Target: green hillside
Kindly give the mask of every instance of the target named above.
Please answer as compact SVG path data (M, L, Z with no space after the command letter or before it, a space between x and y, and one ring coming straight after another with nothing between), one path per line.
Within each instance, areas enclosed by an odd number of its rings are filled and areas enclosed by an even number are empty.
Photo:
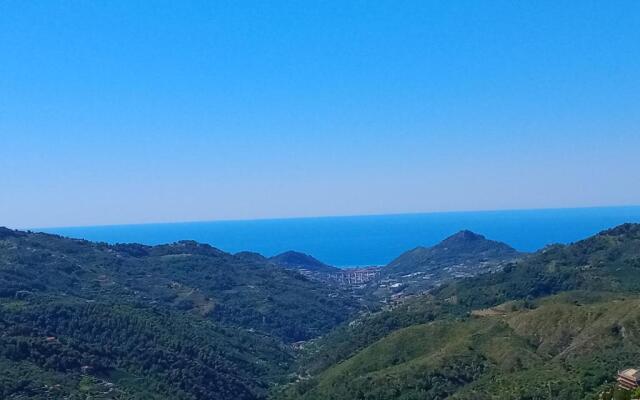
M640 297L624 298L609 294L598 296L576 292L570 292L558 297L543 298L528 308L515 304L494 310L479 311L479 315L463 319L444 319L396 330L348 359L329 368L318 375L287 389L279 397L289 399L445 399L577 399L594 398L612 378L617 368L638 363L640 355Z
M640 364L638 296L640 292L640 225L626 224L571 245L549 247L499 271L457 281L435 290L430 295L414 298L395 308L360 318L335 330L308 347L300 362L301 380L277 393L276 398L297 399L548 399L584 399L596 395L619 368Z
M311 338L324 333L357 311L358 304L343 293L271 264L233 256L209 246L187 241L162 246L110 245L41 234L0 229L0 398L145 399L260 399L266 396L269 386L285 373L293 360L288 342Z
M335 273L340 271L340 269L326 264L307 254L293 251L288 251L269 258L268 260L275 264L285 268L298 270L299 269L304 269L310 271L324 273Z
M626 224L604 231L594 236L570 245L551 245L517 263L506 266L501 272L481 275L473 279L460 280L444 286L433 293L440 299L450 299L467 308L475 308L497 304L513 299L536 298L564 291L579 289L602 291L621 291L640 294L640 224Z
M491 240L470 231L464 230L448 237L439 243L431 247L417 247L400 255L381 269L380 274L382 279L378 285L370 285L368 292L372 297L383 301L389 298L395 299L424 293L432 289L455 279L470 277L500 269L504 265L525 256L505 243Z
M212 399L343 400L486 399L593 399L609 388L614 372L623 367L640 366L640 225L625 224L568 246L554 245L480 275L447 283L422 296L410 296L383 310L359 315L360 305L337 287L310 280L252 253L227 254L210 246L188 241L158 246L130 244L112 245L69 239L57 236L0 229L0 399ZM289 344L300 340L306 341L300 352Z
M289 342L307 339L320 335L346 319L358 309L358 304L341 291L306 279L299 274L270 264L257 262L225 253L210 246L189 241L157 246L130 244L114 246L44 234L18 232L5 229L0 232L0 297L14 297L27 298L32 295L63 295L106 302L121 301L143 305L162 305L177 310L197 314L222 323L263 331ZM316 318L307 318L311 312Z
M477 266L484 262L498 263L517 259L521 254L507 244L487 239L481 235L465 230L457 233L445 239L433 247L418 247L402 254L387 265L383 270L383 274L396 275L433 271L456 265L464 265Z
M0 398L62 398L69 395L78 398L101 394L109 398L138 399L192 399L211 398L212 394L221 399L253 399L263 397L275 376L282 374L291 357L290 353L274 339L253 335L242 330L219 326L209 321L155 308L143 308L127 305L110 305L53 299L35 301L9 300L0 301L0 368L3 372L0 382Z

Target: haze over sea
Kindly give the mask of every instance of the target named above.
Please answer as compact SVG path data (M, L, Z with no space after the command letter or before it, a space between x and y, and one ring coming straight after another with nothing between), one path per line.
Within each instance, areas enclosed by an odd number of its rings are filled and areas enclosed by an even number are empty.
M305 252L327 263L343 267L386 264L401 253L417 246L429 246L458 231L468 229L495 240L503 241L522 251L533 251L552 243L568 243L579 240L603 230L625 222L640 222L640 206L586 208L460 212L302 218L170 223L53 228L35 229L39 231L95 241L113 243L134 242L152 245L188 239L206 243L228 252L248 250L270 256L289 250Z

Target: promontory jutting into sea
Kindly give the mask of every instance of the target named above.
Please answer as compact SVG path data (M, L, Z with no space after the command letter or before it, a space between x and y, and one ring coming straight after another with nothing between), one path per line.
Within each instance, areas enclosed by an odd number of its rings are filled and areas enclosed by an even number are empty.
M340 267L360 267L386 264L403 251L418 246L436 244L444 237L465 229L482 233L505 242L521 251L534 251L550 243L570 243L609 227L626 222L640 222L640 207L597 207L595 208L513 210L477 212L457 212L311 218L300 218L157 224L127 225L38 229L45 232L62 234L67 236L111 243L134 242L148 244L168 243L187 238L210 244L229 252L238 252L248 250L271 256L290 250L311 254L329 264Z

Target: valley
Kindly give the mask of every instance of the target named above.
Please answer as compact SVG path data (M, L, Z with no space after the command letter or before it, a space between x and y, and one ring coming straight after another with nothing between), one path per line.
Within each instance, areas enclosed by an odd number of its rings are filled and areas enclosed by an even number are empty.
M46 234L0 229L0 369L0 394L3 398L136 399L336 399L547 399L594 399L612 389L616 370L640 364L640 313L640 224L625 224L569 245L552 245L530 254L519 253L507 245L464 230L433 246L409 250L384 267L342 271L308 255L291 251L271 258L248 252L230 254L191 240L156 246L95 243Z

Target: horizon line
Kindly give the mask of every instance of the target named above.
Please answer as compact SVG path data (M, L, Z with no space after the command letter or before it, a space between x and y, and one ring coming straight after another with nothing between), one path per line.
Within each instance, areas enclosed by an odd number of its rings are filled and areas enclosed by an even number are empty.
M237 222L266 221L299 220L370 217L397 216L420 215L443 214L483 213L502 212L554 211L563 210L580 210L618 208L640 208L640 204L630 204L628 205L602 205L586 206L564 207L543 207L521 208L490 209L427 211L403 212L377 213L349 214L342 214L307 216L264 217L252 218L228 218L196 220L188 220L157 222L110 223L90 225L77 225L26 227L16 227L12 229L32 231L36 231L44 229L65 229L86 228L117 227L151 225L168 225L210 223Z

